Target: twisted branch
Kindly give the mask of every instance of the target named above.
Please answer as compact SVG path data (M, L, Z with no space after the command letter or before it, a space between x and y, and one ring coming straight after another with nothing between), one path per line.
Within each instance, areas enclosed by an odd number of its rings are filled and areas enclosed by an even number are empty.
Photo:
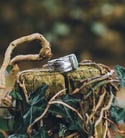
M0 70L0 88L3 89L5 88L6 84L5 80L6 82L5 75L6 69L9 64L13 64L18 61L23 60L27 60L25 59L32 60L37 60L45 58L50 58L52 55L50 45L48 41L43 37L44 36L38 33L35 33L27 36L24 36L15 40L10 43L5 53L4 60ZM12 52L14 49L15 48L21 44L23 44L23 43L32 41L35 40L39 40L41 45L42 45L43 48L40 50L39 55L34 55L22 56L18 56L12 59L12 62L11 60L11 56Z

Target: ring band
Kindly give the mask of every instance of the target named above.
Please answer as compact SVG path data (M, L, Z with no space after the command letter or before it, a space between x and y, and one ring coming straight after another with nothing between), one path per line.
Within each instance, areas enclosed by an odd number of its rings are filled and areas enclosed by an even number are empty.
M75 54L71 54L57 59L55 59L48 61L48 67L50 72L52 72L57 71L62 73L66 72L71 71L78 68L78 62L76 57Z

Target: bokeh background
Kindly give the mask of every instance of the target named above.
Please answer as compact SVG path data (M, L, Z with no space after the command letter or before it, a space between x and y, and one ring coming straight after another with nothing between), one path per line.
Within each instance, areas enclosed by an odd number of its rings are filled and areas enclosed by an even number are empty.
M50 41L52 48L53 54L53 58L55 58L69 54L74 53L77 55L79 61L83 59L90 59L96 62L102 63L113 67L114 65L119 64L125 67L125 61L124 63L125 55L125 47L124 49L125 41L125 0L10 0L4 0L0 2L0 64L2 64L3 59L5 51L8 46L10 42L22 36L31 34L37 32L41 33ZM33 42L33 43L21 46L15 50L12 56L19 54L35 53L39 51L40 47L37 42ZM36 63L24 63L24 67L36 67Z

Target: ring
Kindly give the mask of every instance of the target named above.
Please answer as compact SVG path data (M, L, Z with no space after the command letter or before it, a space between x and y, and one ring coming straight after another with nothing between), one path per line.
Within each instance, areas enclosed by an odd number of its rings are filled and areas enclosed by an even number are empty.
M71 54L57 59L55 59L48 61L48 68L50 72L58 71L59 72L64 73L70 71L71 71L78 68L78 62L76 57L75 54Z

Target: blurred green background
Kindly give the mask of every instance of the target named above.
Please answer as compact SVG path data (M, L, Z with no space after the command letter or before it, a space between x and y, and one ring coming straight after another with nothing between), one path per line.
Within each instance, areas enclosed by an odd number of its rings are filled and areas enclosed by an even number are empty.
M53 58L55 58L69 54L74 53L76 54L79 60L86 59L90 59L94 61L106 64L112 66L119 64L125 66L125 61L124 63L125 55L125 50L124 46L125 42L124 35L125 37L125 0L10 0L6 0L4 1L0 1L0 64L2 64L3 59L5 51L8 46L10 42L22 36L31 34L37 32L41 33L50 41L52 48L53 54ZM35 42L30 44L21 46L15 50L13 56L18 54L35 53L39 51L40 47L38 43ZM29 68L40 64L35 63L31 63L27 64L23 63Z

